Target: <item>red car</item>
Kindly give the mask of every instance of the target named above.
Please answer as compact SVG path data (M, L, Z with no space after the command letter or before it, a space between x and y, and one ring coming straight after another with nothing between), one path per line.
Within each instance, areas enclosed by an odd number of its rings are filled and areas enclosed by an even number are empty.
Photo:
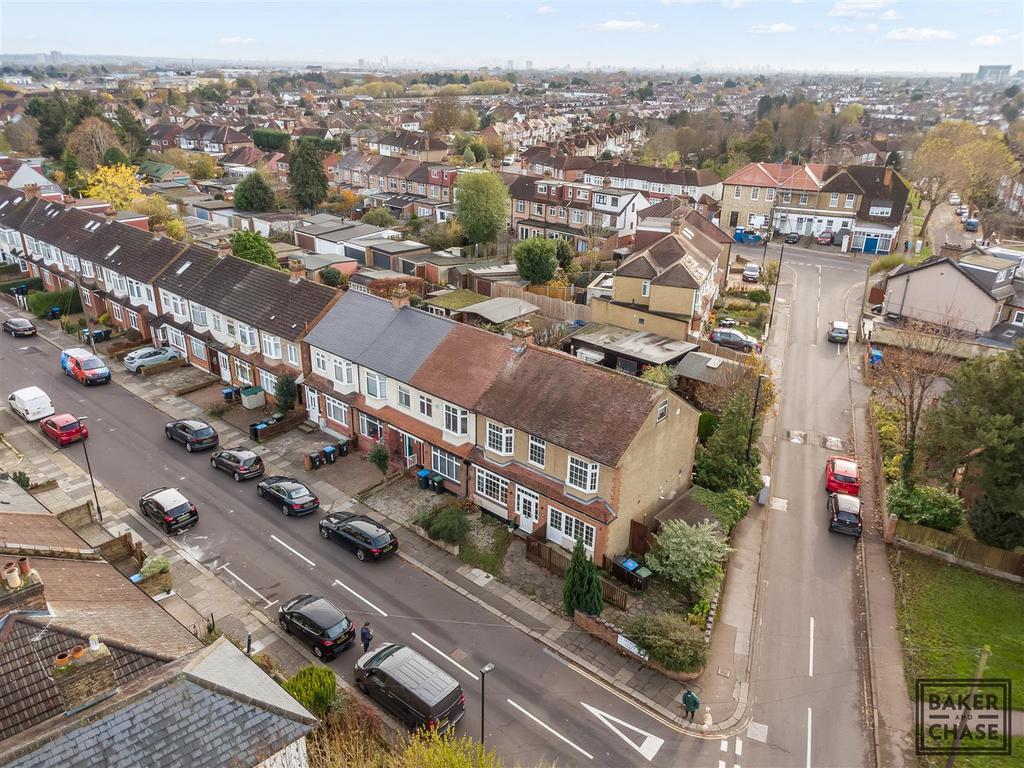
M40 426L43 433L55 441L60 447L79 440L85 440L88 436L88 430L85 424L81 422L73 415L65 413L52 416L41 421Z
M826 490L830 493L837 493L858 496L860 488L860 475L857 463L852 459L847 457L833 456L826 461Z

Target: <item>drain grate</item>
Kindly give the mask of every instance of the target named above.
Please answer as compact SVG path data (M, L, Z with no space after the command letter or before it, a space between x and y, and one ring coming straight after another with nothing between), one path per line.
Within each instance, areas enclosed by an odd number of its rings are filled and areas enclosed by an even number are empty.
M787 438L789 442L797 444L806 444L807 439L807 435L806 431L794 430L787 430Z
M834 436L826 436L823 441L823 445L826 449L834 451L843 451L845 448L845 443L841 438Z

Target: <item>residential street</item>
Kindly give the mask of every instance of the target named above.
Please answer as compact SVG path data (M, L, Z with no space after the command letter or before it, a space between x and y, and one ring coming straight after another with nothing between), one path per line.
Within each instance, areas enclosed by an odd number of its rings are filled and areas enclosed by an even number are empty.
M940 201L928 224L928 238L932 244L933 250L937 254L944 242L963 244L971 244L976 239L984 236L981 231L975 232L965 232L962 223L956 215L956 206L952 206L946 201Z
M90 417L89 455L98 480L130 504L149 489L164 485L178 486L200 509L200 524L174 540L274 619L280 602L306 590L326 595L358 624L370 619L376 630L375 642L394 641L411 644L460 680L466 693L466 714L458 730L476 737L480 729L479 669L490 661L497 666L487 680L487 741L512 763L532 766L544 757L561 765L716 765L721 740L706 741L684 736L584 675L508 624L397 558L367 564L317 536L317 515L290 519L256 496L255 482L238 484L210 467L207 453L190 454L162 435L167 416L116 384L86 389L59 372L57 351L43 339L4 339L0 344L3 366L0 378L4 393L35 383L49 393L58 412L70 410ZM351 648L330 666L349 679L359 649ZM157 541L161 535L140 520L133 529L147 541ZM76 444L63 450L84 467L82 447Z

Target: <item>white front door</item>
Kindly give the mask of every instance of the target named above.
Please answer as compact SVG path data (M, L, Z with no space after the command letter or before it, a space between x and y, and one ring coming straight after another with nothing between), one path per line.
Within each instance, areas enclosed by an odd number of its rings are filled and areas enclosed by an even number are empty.
M226 383L231 383L231 373L229 357L224 352L218 352L218 357L221 379Z
M305 386L305 398L309 421L320 424L319 397L318 392L310 387Z
M402 433L402 438L405 460L405 465L407 469L417 465L417 459L416 446L420 441L408 434Z
M531 491L517 486L516 491L516 511L519 516L518 524L525 534L532 534L535 525L539 518L539 495Z

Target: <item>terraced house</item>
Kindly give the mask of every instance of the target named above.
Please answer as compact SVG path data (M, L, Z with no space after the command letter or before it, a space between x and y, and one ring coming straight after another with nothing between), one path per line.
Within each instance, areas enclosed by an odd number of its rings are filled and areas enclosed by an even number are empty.
M393 466L408 469L426 467L443 476L446 489L517 525L528 535L569 548L579 539L594 559L626 550L631 518L647 524L652 514L689 483L698 413L671 391L534 345L527 325L515 328L511 340L411 308L401 289L389 300L349 291L304 336L310 355L303 377L308 412L328 433L357 438L361 451L379 442L387 448Z

